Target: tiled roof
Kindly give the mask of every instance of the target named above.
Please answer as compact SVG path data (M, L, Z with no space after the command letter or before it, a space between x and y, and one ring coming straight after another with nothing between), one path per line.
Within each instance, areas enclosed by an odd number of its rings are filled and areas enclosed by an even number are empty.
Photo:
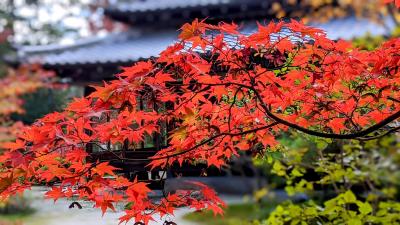
M31 63L35 62L39 62L45 65L55 66L60 65L69 65L123 63L128 63L158 55L158 54L177 39L178 32L173 30L156 31L139 34L140 33L129 32L117 34L113 34L103 38L95 38L83 41L78 41L77 44L66 46L27 46L19 48L19 60ZM311 25L322 29L326 31L328 36L333 39L351 39L355 37L359 37L369 33L373 35L386 35L390 33L390 30L394 28L394 23L387 19L386 24L387 29L383 25L375 23L365 19L358 19L354 17L347 17L349 18L338 19L325 23L312 23ZM245 33L250 33L256 30L255 24L245 27Z
M141 59L155 56L169 45L175 41L178 33L175 31L162 31L149 34L143 34L139 35L130 32L114 34L108 36L101 39L87 40L87 44L78 46L74 45L66 46L61 46L50 51L45 51L49 48L47 46L39 47L26 46L19 49L19 56L21 60L30 63L38 62L45 65L70 65L91 64L114 63L132 62Z
M120 3L115 6L111 8L122 12L132 12L130 13L139 12L143 12L163 10L176 9L188 8L193 7L201 7L213 5L218 5L230 3L239 0L146 0L142 1L136 1L128 3L128 2L124 3ZM242 2L246 2L248 0L241 0Z
M141 0L113 4L105 9L105 14L114 20L132 24L136 26L150 26L155 27L159 26L166 27L176 27L186 22L191 21L196 18L207 18L211 21L215 21L250 20L271 17L270 10L274 2L279 2L284 0Z

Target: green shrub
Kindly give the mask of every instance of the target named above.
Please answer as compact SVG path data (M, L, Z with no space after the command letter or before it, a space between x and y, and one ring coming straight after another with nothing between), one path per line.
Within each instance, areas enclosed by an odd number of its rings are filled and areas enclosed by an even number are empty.
M37 119L42 117L47 114L51 112L60 111L65 107L72 97L79 96L83 94L79 87L70 87L66 89L58 89L42 88L33 93L27 94L22 97L25 113L23 114L14 114L10 117L16 121L21 121L27 124L31 124Z
M306 193L310 199L302 203L295 203L288 201L281 204L264 220L255 222L255 224L281 225L292 224L375 224L400 224L400 205L398 194L400 183L400 146L395 136L388 136L380 139L365 141L361 140L343 141L332 142L331 140L318 138L297 134L281 139L282 147L279 152L284 156L279 158L273 157L269 153L264 159L266 163L271 165L273 173L285 179L285 189L288 194Z
M195 212L188 214L184 217L187 220L194 221L201 224L212 225L240 225L251 224L255 220L259 220L268 216L271 211L276 207L276 203L272 201L270 202L265 202L261 204L254 204L250 203L238 204L231 205L226 208L224 216L219 216L215 217L211 211L199 212Z
M0 202L0 214L3 215L24 215L32 213L34 211L31 207L31 203L30 199L21 195L16 195L2 202Z

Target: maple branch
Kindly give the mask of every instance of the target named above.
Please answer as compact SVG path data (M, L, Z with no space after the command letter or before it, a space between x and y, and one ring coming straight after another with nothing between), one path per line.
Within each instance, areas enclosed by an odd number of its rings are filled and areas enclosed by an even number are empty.
M52 149L49 151L48 152L36 155L35 157L39 158L40 157L45 156L54 152L63 148L76 147L78 147L74 144L70 144L68 145L62 145ZM23 156L34 153L35 152L33 152L29 150L26 150L28 151L22 153Z
M134 162L137 161L147 161L154 160L169 159L169 158L178 156L192 151L216 139L223 136L229 136L233 137L247 134L270 128L279 124L278 122L273 122L273 123L260 127L259 127L241 132L235 133L230 133L226 132L220 133L207 139L202 141L194 146L186 150L168 155L156 157L144 158L137 158L133 159L121 157L117 155L114 152L114 154L117 158L117 160L122 160ZM108 149L102 147L95 143L93 143L104 150L109 151Z
M94 144L103 150L107 151L111 153L118 159L115 160L121 160L134 162L137 161L150 161L155 160L168 159L172 157L174 157L187 153L196 149L222 136L231 136L231 137L243 135L251 133L270 128L274 126L280 124L277 122L273 122L273 123L260 127L252 129L237 133L230 133L226 132L220 133L207 139L202 141L194 146L186 150L182 151L181 152L163 156L146 158L134 158L136 159L120 157L116 154L110 150L105 148L104 148L98 144L93 142L93 144ZM116 161L114 160L109 160L112 161Z
M260 130L262 130L267 129L279 124L278 122L273 122L271 124L256 128L252 129L237 133L228 133L226 132L220 133L214 136L202 141L194 146L186 150L176 153L169 155L158 157L151 158L151 160L155 160L164 159L181 155L187 153L196 149L212 141L217 138L221 137L222 136L231 136L231 137L243 135L259 131Z
M381 134L379 134L375 136L367 137L362 137L356 139L360 140L365 141L371 140L378 139L387 135L395 132L399 130L400 130L400 126L398 127L396 127L392 128Z
M400 100L393 98L389 96L388 98L387 96L388 99L394 101L392 102L400 103Z
M254 87L253 90L257 98L260 102L262 107L267 115L276 121L291 128L295 129L310 135L326 138L341 139L353 139L365 136L381 128L400 117L400 110L376 124L366 129L357 132L346 134L326 133L308 129L280 118L270 111L257 90Z
M252 87L241 83L232 82L216 83L210 83L196 82L196 84L211 86L226 86L235 85L243 88L252 89ZM169 84L172 86L188 86L193 85L193 83L189 83L185 84L181 83L183 84ZM203 89L201 90L194 93L201 93ZM204 89L206 89L205 87Z
M232 112L232 108L234 105L235 104L236 104L237 95L239 92L240 90L241 92L241 88L242 87L238 88L234 94L233 100L231 104L230 103L228 118L228 130L231 131L231 122Z

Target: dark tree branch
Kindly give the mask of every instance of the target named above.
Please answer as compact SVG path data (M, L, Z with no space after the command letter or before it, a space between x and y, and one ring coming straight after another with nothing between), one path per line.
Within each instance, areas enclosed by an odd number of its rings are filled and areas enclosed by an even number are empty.
M365 136L381 128L400 117L400 110L380 122L366 129L357 132L346 134L326 133L320 132L313 130L308 129L282 119L277 116L270 111L267 105L266 105L258 91L254 87L253 89L252 89L259 100L261 104L261 106L264 110L266 114L277 122L292 128L310 135L326 138L341 139L354 139Z
M400 130L400 127L396 127L392 128L383 133L376 135L377 136L364 137L356 138L359 140L366 141L371 140L378 139L392 133L394 133L399 130Z

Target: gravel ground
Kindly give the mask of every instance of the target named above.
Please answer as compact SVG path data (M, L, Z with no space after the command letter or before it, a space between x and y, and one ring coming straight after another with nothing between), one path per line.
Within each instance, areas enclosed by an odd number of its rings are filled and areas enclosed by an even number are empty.
M101 211L92 207L90 204L82 205L84 209L79 209L75 208L69 209L68 205L72 202L65 199L60 199L55 203L51 200L44 199L43 196L46 190L40 187L35 187L26 193L32 201L32 207L37 211L30 216L25 218L21 221L23 225L118 225L118 218L124 214L121 210L117 210L117 212L108 212L102 217ZM171 217L169 220L173 221L179 225L197 225L193 223L182 219L185 214L190 212L190 210L186 208L175 210L175 217ZM237 203L243 201L241 197L229 196L224 196L223 199L228 203ZM149 225L162 225L163 221L158 218Z

